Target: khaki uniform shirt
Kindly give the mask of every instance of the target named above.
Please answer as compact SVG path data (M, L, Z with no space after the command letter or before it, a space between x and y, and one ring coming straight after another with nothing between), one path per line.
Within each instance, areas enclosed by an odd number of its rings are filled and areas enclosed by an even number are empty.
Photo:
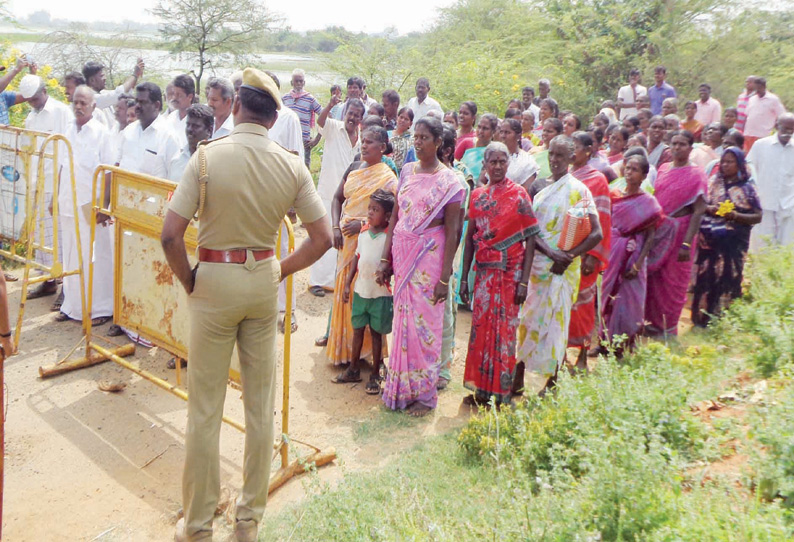
M248 249L274 249L279 226L288 210L293 207L303 222L310 223L322 218L327 213L317 193L309 171L300 158L286 151L268 137L268 130L261 125L246 123L235 126L231 135L204 145L208 178L204 210L199 222L198 245L213 250ZM168 208L187 220L191 219L198 210L200 197L198 151L191 158Z

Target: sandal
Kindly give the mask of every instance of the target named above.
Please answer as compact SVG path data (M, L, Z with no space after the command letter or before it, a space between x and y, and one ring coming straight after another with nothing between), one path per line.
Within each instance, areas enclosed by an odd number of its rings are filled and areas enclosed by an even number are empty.
M284 334L285 332L285 320L284 315L280 315L278 323L278 327L279 333ZM291 333L296 333L298 326L294 312L291 317Z
M378 377L373 378L371 377L367 382L365 388L365 392L369 395L379 395L381 392L380 381Z
M360 370L356 369L355 370L350 367L332 379L333 383L341 384L348 383L356 383L362 381L360 374Z
M69 321L70 317L66 314L62 312L59 312L54 318L56 322L62 322Z
M19 280L19 278L9 273L5 272L4 273L4 277L7 282L15 282Z
M319 347L323 347L327 346L328 340L328 336L326 335L324 336L318 337L315 341L315 346Z
M437 383L436 387L438 391L444 390L448 385L449 385L450 381L449 379L443 377L439 377Z
M102 316L104 317L99 317L92 319L92 327L98 327L103 325L112 320L112 316Z
M57 286L53 280L53 282L45 281L38 286L32 290L28 292L27 296L27 300L35 299L52 295L55 295L57 292Z
M120 325L114 324L108 328L106 335L112 337L120 336L124 334L124 332Z
M63 289L61 289L61 291L58 295L53 303L50 308L50 311L55 312L60 310L64 301L64 296Z
M313 295L317 297L325 297L325 290L320 286L314 285L316 286L313 286L309 287L308 291Z
M173 357L168 360L166 364L166 368L170 370L175 370L176 368L176 358ZM187 360L182 360L181 364L182 368L187 368Z

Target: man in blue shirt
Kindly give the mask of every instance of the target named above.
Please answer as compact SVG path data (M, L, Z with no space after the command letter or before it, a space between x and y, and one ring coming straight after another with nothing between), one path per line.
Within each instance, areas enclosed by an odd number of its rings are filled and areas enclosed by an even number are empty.
M666 98L675 98L677 95L674 87L665 82L666 72L665 66L657 66L654 73L655 85L648 88L647 92L650 100L651 110L655 116L662 114L662 104Z
M21 94L9 91L4 91L11 82L24 68L29 66L28 61L21 57L17 61L17 65L0 79L0 125L9 125L10 121L8 109L12 106L21 103L25 101ZM30 73L35 74L35 65L30 66ZM0 72L5 71L5 67L0 66Z

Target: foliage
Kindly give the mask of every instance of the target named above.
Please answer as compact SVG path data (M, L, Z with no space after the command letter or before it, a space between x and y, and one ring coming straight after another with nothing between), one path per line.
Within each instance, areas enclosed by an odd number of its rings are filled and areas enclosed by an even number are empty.
M43 46L37 50L37 55L48 59L53 68L54 72L62 76L73 71L80 73L85 63L90 60L97 61L104 65L108 85L114 87L121 84L132 71L136 61L133 51L139 48L139 56L143 55L138 38L128 32L115 33L100 42L90 35L85 25L75 23L65 30L59 30L46 34L42 40ZM153 67L147 65L147 70Z
M715 396L753 361L727 356L726 338L743 346L755 331L714 327L708 332L691 334L678 345L647 343L620 365L614 359L600 360L596 371L585 378L561 377L556 394L543 400L529 399L514 407L480 412L454 440L449 436L427 440L378 472L349 474L334 488L313 486L316 496L265 524L264 540L330 540L359 541L424 540L458 542L480 540L569 541L653 541L706 540L723 542L791 540L794 535L789 507L794 500L794 387L790 367L784 367L769 388L783 388L753 412L745 448L756 450L752 465L762 500L730 478L696 476L695 472L727 452L718 445L738 437L715 418L708 425L691 413L689 405ZM736 305L745 313L753 309L764 315L791 313L791 301L783 289L792 290L791 252L775 251L753 260L747 275L753 278L750 297Z
M278 19L263 7L261 0L159 0L150 12L161 21L160 32L163 41L169 44L172 53L187 53L194 56L198 68L192 72L196 80L196 91L200 96L201 80L205 69L217 65L224 53L241 54L248 52L257 39L271 27Z
M53 78L53 68L49 65L39 66L37 74L46 82L48 95L60 101L66 102L66 97L63 89L60 85L57 79ZM5 41L0 41L0 65L7 66L9 70L15 65L22 52ZM24 103L11 107L9 110L10 122L12 126L23 127L24 121L30 110L30 105ZM18 74L9 84L5 89L11 91L16 91L21 80L28 72L27 68Z
M733 336L737 338L734 348L748 352L750 361L761 376L770 376L782 368L794 368L794 254L787 248L771 248L752 256L751 264L745 273L747 296L733 304L721 320L713 325L713 333L719 336Z
M432 93L448 109L455 109L464 100L475 100L480 110L503 114L509 100L520 96L521 87L532 86L542 77L552 80L552 95L563 109L571 109L587 119L604 99L615 99L618 88L626 84L629 70L636 67L642 71L644 84L653 85L653 68L659 64L668 66L668 79L683 98L695 99L699 83L710 82L714 95L726 105L734 103L749 73L766 75L770 89L791 105L794 101L794 73L786 68L794 59L792 1L784 0L770 8L729 0L540 0L530 3L517 0L460 0L441 10L436 24L427 32L405 38L352 37L357 47L338 48L328 61L348 77L367 67L383 71L369 74L372 80L385 79L399 67L411 78L402 96L412 95L412 81L422 75L431 77ZM371 41L386 40L397 49L390 52L397 61L387 65L360 57L368 53ZM389 48L387 43L379 43L380 50ZM350 43L349 37L339 43Z

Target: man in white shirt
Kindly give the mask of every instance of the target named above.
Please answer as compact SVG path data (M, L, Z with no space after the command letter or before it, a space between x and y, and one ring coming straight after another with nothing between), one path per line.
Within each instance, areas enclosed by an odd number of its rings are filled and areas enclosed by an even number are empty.
M522 90L522 104L525 110L531 111L535 120L539 119L539 107L534 103L535 93L534 87L526 86Z
M87 308L94 327L102 325L111 320L113 311L113 226L105 220L97 223L93 251L90 241L90 228L93 181L96 167L101 164L113 164L114 154L109 130L93 116L95 105L94 90L84 85L76 88L73 94L74 121L70 125L66 134L73 151L77 209L73 204L71 188L66 182L61 184L58 196L63 238L64 269L71 270L78 268L80 252L82 256L84 291L81 291L80 278L75 275L64 277L63 282L64 301L56 321L83 320L83 299L87 302L89 271L89 262L94 261L92 306ZM73 227L75 215L78 219L80 247ZM106 203L103 198L99 202L101 206ZM97 186L97 197L101 195Z
M710 85L704 83L700 85L698 90L700 98L696 103L697 107L697 111L694 118L704 126L714 123L719 123L722 119L722 110L720 102L711 96L711 89Z
M318 129L325 141L320 173L318 181L317 190L330 217L332 200L344 173L353 161L360 148L359 126L366 110L362 101L356 98L347 99L344 122L329 118L329 112L338 102L338 96L332 96L331 100L318 117ZM336 260L337 258L336 249L331 248L311 268L309 280L309 292L321 298L325 290L332 291L335 283Z
M754 253L767 244L778 245L791 245L794 241L794 144L791 140L794 129L794 113L784 113L777 119L777 134L760 139L754 144L747 157L748 161L753 164L757 189L763 212L761 223L752 228L750 250Z
M620 112L619 117L621 121L629 117L637 115L638 110L637 105L637 99L638 97L647 95L647 88L639 84L641 78L641 74L639 70L635 68L630 70L629 75L629 85L624 86L619 89L617 97L617 106Z
M122 133L121 148L116 161L119 168L168 180L173 159L180 153L181 148L167 119L161 117L162 103L162 91L155 83L145 82L137 85L135 94L136 110L138 120L128 125ZM106 334L110 336L118 336L125 332L122 328L114 324ZM127 333L134 341L151 346L133 332Z
M72 110L65 104L48 96L46 85L40 77L35 75L25 75L20 82L19 92L32 108L25 120L25 128L41 132L64 135L73 119ZM53 159L44 158L44 197L49 213L45 213L42 224L36 220L37 231L40 224L44 230L44 241L46 246L52 246L53 237L52 207L54 188L54 175L59 175L65 165L68 167L68 160L65 148L60 147L58 171L54 171ZM57 289L55 279L42 283L28 294L28 300L55 294ZM53 265L53 255L41 251L36 251L36 262L48 266ZM31 161L32 172L31 181L38 181L39 160L35 157ZM53 305L52 310L60 309L60 295ZM47 148L51 153L54 146L49 144ZM64 177L64 182L68 182L68 177ZM31 187L31 191L35 193L35 188ZM40 237L36 230L36 239Z
M143 82L136 87L136 108L138 120L130 125L122 132L123 138L119 156L117 161L120 168L161 178L168 178L171 160L178 154L181 148L166 119L158 117L162 106L162 96L160 88L151 82Z
M212 110L214 114L214 128L212 132L212 140L229 135L234 127L233 117L231 113L235 92L232 82L227 79L221 78L211 78L207 84L206 91L207 104Z
M131 75L122 84L112 90L106 89L106 78L103 64L95 61L89 61L83 66L82 74L86 84L96 92L95 103L96 105L94 115L101 122L111 129L115 120L113 109L121 94L130 92L142 75L145 67L143 59L139 57Z
M429 79L425 77L421 77L417 80L415 88L416 96L410 99L407 106L414 112L413 127L418 120L428 115L429 111L434 110L440 114L438 118L443 119L444 113L440 103L428 96L430 89Z
M194 104L187 109L186 118L186 144L175 157L171 160L169 168L169 180L179 183L190 158L196 152L199 142L214 139L213 128L215 118L211 107L201 104Z
M186 116L187 109L194 103L195 95L195 83L191 75L183 74L175 77L172 82L173 87L173 96L170 102L174 110L168 115L167 119L176 138L179 143L180 147L184 147L187 143L185 131L187 121Z
M361 99L367 109L374 104L378 104L377 100L373 99L374 98L369 97L366 91L367 87L365 80L361 79L362 85L362 92Z

